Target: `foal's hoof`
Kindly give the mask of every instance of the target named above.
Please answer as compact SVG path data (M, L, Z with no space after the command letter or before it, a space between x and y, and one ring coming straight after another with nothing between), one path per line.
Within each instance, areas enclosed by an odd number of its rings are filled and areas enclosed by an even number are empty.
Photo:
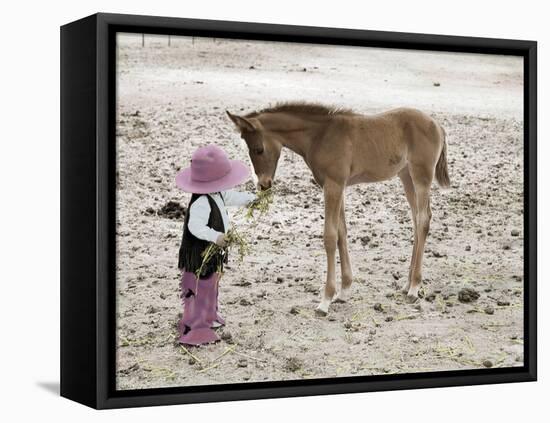
M333 302L338 303L344 303L348 301L350 297L350 290L349 288L347 289L341 289L336 295L333 300Z
M401 293L406 294L409 292L410 287L410 283L408 282L404 284L400 290Z
M328 313L329 306L330 302L328 301L323 300L318 306L315 311L316 316L323 317L325 317Z
M315 315L318 317L326 317L328 313L328 311L323 310L318 307L315 310Z
M406 301L411 304L416 303L418 300L419 299L418 296L414 295L407 294L406 297Z
M410 288L406 296L407 302L412 303L416 303L414 302L418 301L418 293L419 289L418 285L414 287L412 287Z

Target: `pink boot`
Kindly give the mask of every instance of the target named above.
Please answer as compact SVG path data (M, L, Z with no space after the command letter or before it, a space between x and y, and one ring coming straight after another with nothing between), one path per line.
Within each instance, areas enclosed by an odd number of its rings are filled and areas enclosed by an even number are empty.
M212 289L208 292L210 305L208 309L211 311L208 317L209 320L210 318L213 322L212 327L216 328L225 325L225 321L220 314L218 310L218 301L219 281L222 275L219 274L215 280L215 284L212 285Z
M212 301L212 292L216 290L217 274L213 274L209 277L205 279L199 279L198 283L194 274L190 272L184 272L182 276L181 287L182 297L184 308L183 316L178 325L180 334L179 343L196 346L217 341L221 338L211 329L213 321L212 315L216 312L216 308L217 302Z

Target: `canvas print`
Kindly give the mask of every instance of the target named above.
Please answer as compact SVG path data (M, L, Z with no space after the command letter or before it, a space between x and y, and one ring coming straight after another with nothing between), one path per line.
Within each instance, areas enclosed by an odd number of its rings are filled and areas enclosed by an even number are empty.
M116 387L121 390L482 369L523 366L524 226L523 58L514 56L127 33L116 34Z

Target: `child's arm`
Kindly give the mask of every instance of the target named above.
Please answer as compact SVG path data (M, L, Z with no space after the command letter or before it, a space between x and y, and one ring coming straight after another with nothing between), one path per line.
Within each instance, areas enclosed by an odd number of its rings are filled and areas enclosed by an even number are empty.
M223 199L226 206L234 206L238 207L247 205L256 199L257 195L253 193L241 192L232 190L228 190L221 193Z
M190 214L188 224L189 231L196 237L203 240L216 243L219 237L224 235L224 234L215 230L208 226L208 222L211 210L210 205L206 196L201 196L193 203L188 211Z

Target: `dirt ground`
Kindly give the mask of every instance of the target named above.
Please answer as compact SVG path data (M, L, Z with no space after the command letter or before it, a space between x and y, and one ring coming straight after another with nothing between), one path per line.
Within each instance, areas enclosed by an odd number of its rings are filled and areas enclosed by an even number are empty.
M140 36L120 36L118 49L117 190L117 389L128 389L481 368L523 365L523 192L522 59L510 57L182 38L146 37L142 48ZM452 189L444 191L434 184L432 198L433 217L425 254L422 299L411 305L397 289L404 283L412 250L412 219L399 180L349 187L346 196L350 251L354 273L351 302L332 305L328 317L316 317L314 312L326 271L322 238L323 206L321 193L301 158L284 150L276 177L277 196L269 213L254 227L234 210L231 220L252 243L253 251L242 263L232 260L220 284L220 307L228 326L219 330L223 340L216 344L185 350L176 344L176 322L181 309L178 288L177 254L183 225L183 209L190 197L175 188L174 175L187 164L194 149L212 142L223 146L231 157L249 162L245 147L224 112L244 113L286 100L305 100L350 107L361 113L375 113L399 106L414 106L434 116L446 130ZM480 298L465 295L465 287L474 290ZM251 181L240 189L254 189Z

